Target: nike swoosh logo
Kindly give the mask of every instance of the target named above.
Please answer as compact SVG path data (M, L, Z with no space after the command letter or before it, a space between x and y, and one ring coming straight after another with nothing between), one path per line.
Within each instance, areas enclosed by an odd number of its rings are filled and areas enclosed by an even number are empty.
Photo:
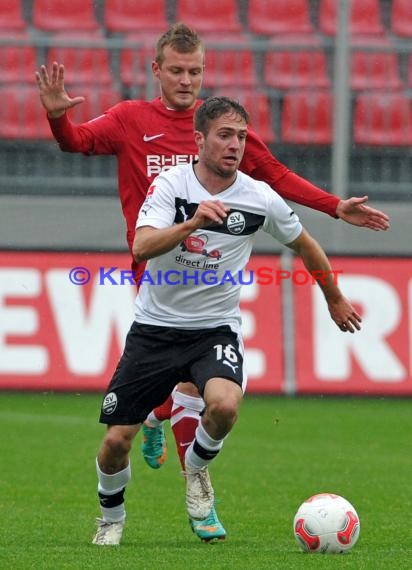
M180 443L180 445L179 443L180 447L184 447L191 446L189 445L193 442L188 442L186 443Z
M164 133L160 133L162 134L152 135L154 136L149 136L145 134L143 137L143 141L146 142L148 142L156 139L160 137L164 136Z

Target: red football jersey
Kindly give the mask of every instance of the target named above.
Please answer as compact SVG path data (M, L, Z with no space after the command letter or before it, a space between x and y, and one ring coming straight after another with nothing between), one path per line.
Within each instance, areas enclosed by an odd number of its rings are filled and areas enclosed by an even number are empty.
M198 155L193 133L193 117L195 109L180 111L166 108L159 97L149 102L140 100L122 101L100 116L80 125L73 125L66 114L58 119L49 119L52 132L62 150L70 152L81 152L89 155L116 154L118 162L118 187L121 203L127 226L127 239L130 250L134 239L136 219L149 187L155 176L174 165L192 161ZM253 130L249 129L244 156L241 165L241 170L256 179L265 181L284 198L313 208L335 216L338 198L320 189L291 171L271 154L268 148ZM198 101L195 108L202 102Z

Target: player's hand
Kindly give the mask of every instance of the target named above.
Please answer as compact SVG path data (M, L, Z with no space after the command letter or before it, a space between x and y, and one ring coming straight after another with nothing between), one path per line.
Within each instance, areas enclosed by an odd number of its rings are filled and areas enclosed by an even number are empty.
M337 216L346 222L356 226L363 227L376 231L383 230L387 230L390 226L390 222L389 218L385 213L366 205L369 196L364 196L362 197L353 197L346 200L341 200L338 204L336 212Z
M350 303L344 296L340 296L339 298L332 301L328 301L328 306L330 314L332 318L342 332L348 332L353 333L361 328L360 324L362 320L360 316Z
M50 76L45 65L41 65L40 70L35 72L36 81L39 88L40 98L43 106L46 110L50 118L57 118L63 115L66 110L85 101L84 97L80 97L70 98L64 88L64 65L53 62Z
M200 202L198 207L191 221L197 229L206 227L216 223L221 224L224 222L230 209L225 206L220 200L208 200Z

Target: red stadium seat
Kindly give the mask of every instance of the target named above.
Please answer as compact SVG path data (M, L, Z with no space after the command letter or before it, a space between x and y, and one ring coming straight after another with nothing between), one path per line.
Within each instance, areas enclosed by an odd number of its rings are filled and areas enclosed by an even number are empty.
M215 36L207 36L204 38L206 47L205 66L205 73L203 81L203 87L211 89L225 87L230 87L234 85L244 88L250 88L257 85L257 78L253 53L248 42L244 36L238 35L234 36L225 36L224 38Z
M71 109L69 112L71 120L76 123L81 123L86 122L102 114L102 113L122 100L121 93L116 89L112 89L104 86L100 87L93 87L89 85L74 85L73 90L69 84L67 87L69 93L73 92L73 95L85 97L85 101Z
M354 35L372 35L370 34L380 35L384 33L384 29L382 25L379 0L360 0L351 2L350 25L350 32ZM337 8L339 3L335 0L320 0L319 13L319 25L320 29L324 34L332 36L336 34L337 24Z
M352 43L351 65L350 82L351 88L355 90L380 89L401 89L403 85L400 75L398 57L395 51L385 51L385 48L391 48L391 43L385 38L380 39L373 37L364 37L352 37ZM364 50L365 46L374 50Z
M4 45L0 47L0 67L1 71L0 80L1 83L14 82L28 83L33 82L34 76L34 71L37 67L36 52L34 47L30 45L24 46L18 46Z
M60 46L56 45L50 48L48 52L48 66L51 67L52 62L56 61L65 65L65 78L66 82L70 83L93 84L108 85L112 83L112 78L110 68L110 59L108 49L101 47L84 47L76 46L76 37L60 35L56 37L57 42L70 42L70 46Z
M330 80L328 74L326 54L322 49L319 41L313 36L283 36L270 40L264 60L264 79L267 86L277 89L320 88L330 88Z
M0 88L0 95L2 102L0 109L0 138L21 139L53 139L46 116L46 113L38 98L38 91L36 87L25 87L8 86ZM73 95L80 95L85 96L86 100L69 111L72 120L77 123L85 122L100 115L107 109L121 100L121 96L118 91L105 88L93 88L89 86L82 86L76 85L74 90L70 85L66 87L70 94L73 90Z
M155 43L159 34L129 34L126 39L120 57L120 75L122 83L129 87L137 85L142 86L148 82L148 74L151 79L151 63L154 59L155 55Z
M34 0L32 11L32 22L34 26L40 30L47 31L57 31L66 32L72 30L76 31L81 30L97 30L99 27L95 14L93 0Z
M237 0L208 0L206 3L198 0L176 0L176 20L181 21L192 27L201 34L208 32L213 33L227 33L240 32L242 28L239 18L238 11Z
M155 30L160 33L165 31L168 27L168 23L166 17L166 0L106 0L104 4L104 20L105 28L110 32L125 32L136 33L140 31Z
M308 34L314 32L314 28L310 18L310 7L309 0L249 0L248 7L248 22L249 30L256 34L273 35L286 33L297 34L303 33Z
M21 0L0 0L0 30L12 31L13 30L17 31L21 31L26 29L26 23L22 15L22 4Z
M386 93L374 92L360 94L357 98L355 103L354 118L354 142L361 145L388 146L408 146L412 145L412 101L406 97L403 93Z
M213 92L214 95L230 97L240 102L245 108L249 115L250 126L262 139L265 143L269 144L276 141L276 136L272 126L272 121L270 103L268 96L261 92L255 90L251 91L239 89L235 90L232 85L232 88L219 89Z
M410 0L392 0L391 5L391 31L398 36L408 38L412 38L412 8Z
M2 103L0 107L0 138L15 139L53 139L48 122L46 118L46 113L39 100L37 87L17 87L16 85L0 86L0 96Z
M269 144L275 142L276 138L272 125L270 102L268 97L264 93L256 92L251 93L243 91L239 93L237 98L241 104L245 107L249 114L250 120L250 125L254 131L256 131L265 143Z
M281 121L282 139L283 143L300 144L330 144L332 141L332 96L330 91L300 91L286 93L283 103L283 108Z

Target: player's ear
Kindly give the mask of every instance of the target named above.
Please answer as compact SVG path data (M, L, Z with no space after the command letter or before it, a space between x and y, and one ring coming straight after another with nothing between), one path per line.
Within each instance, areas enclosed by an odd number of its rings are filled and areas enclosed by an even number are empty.
M159 73L160 69L158 63L154 60L151 65L153 75L158 79L159 77Z
M195 130L194 132L194 136L195 142L199 149L203 144L204 140L204 134L199 131Z

